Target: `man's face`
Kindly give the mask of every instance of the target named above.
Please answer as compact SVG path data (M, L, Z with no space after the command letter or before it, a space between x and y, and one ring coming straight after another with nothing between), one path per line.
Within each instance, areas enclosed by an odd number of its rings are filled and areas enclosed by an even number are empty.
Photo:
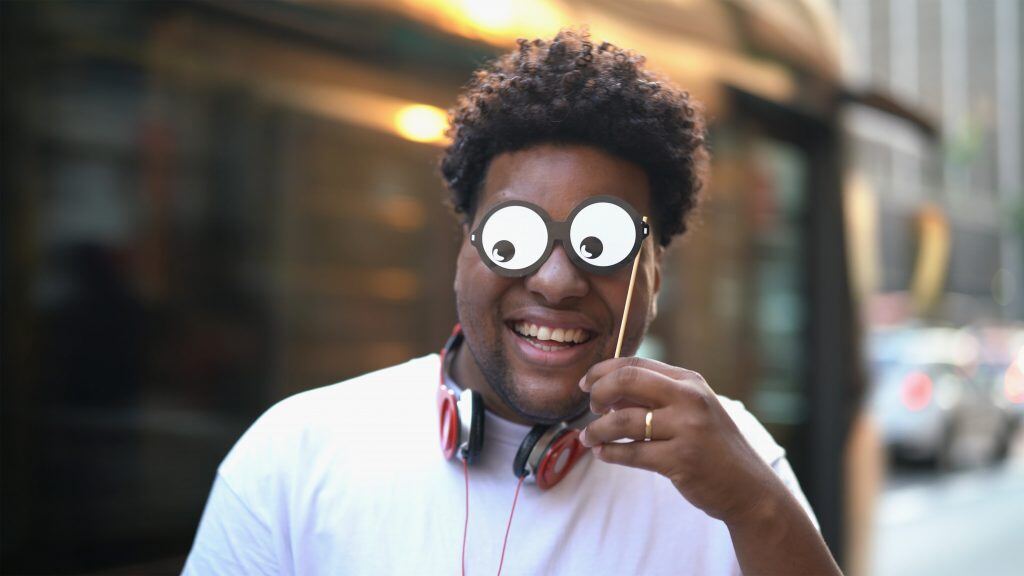
M588 409L588 399L577 383L593 364L613 356L628 289L632 261L608 275L592 275L576 267L558 242L548 259L534 274L520 278L507 278L494 273L483 261L468 236L492 206L512 199L537 204L556 221L564 221L579 203L595 195L613 195L630 203L641 215L651 215L649 183L642 167L592 147L575 145L541 145L521 151L497 155L491 162L476 206L474 222L465 228L454 283L458 316L470 351L490 390L481 390L489 408L508 418L535 423L553 423L573 418ZM642 249L621 355L634 354L655 312L655 301L660 282L660 254L653 229ZM539 328L537 337L522 334L532 332L532 324Z

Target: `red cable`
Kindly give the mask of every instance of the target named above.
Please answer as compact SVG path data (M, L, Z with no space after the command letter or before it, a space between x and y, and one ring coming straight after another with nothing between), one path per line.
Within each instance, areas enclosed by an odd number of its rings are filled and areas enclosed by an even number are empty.
M468 466L467 462L463 460L463 465L466 489L466 512L462 550L462 576L465 576L465 562L466 544L468 532L469 510L469 489ZM499 563L498 576L500 576L503 564L508 537L510 532L511 524L520 489L525 479L525 475L519 479L514 496L513 503L506 529L501 555Z
M498 572L498 576L500 576L508 537L515 508L519 492L525 478L523 475L519 480L516 490L511 511L506 530Z
M463 464L466 490L466 514L464 528L464 533L462 549L462 576L465 576L465 563L466 541L468 531L469 509L469 490L468 467L466 460L462 459Z

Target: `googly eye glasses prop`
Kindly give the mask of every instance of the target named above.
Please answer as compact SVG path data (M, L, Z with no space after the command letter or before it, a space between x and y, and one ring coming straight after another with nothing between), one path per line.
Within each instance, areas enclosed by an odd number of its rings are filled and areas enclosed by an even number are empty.
M598 196L587 199L576 207L565 222L556 222L540 207L524 201L509 201L496 205L487 212L470 238L485 264L497 274L508 277L521 277L533 274L544 264L552 252L556 242L561 242L571 260L584 271L597 274L609 274L620 268L639 252L642 242L650 232L647 224L628 203L614 196Z
M587 272L602 275L609 274L619 269L633 259L633 267L615 357L619 356L642 243L650 231L646 216L642 217L628 203L615 196L594 196L579 204L565 222L556 222L539 206L523 201L507 201L494 206L483 217L470 238L471 244L475 246L483 262L497 274L507 277L523 277L535 273L549 258L556 242L560 242L575 265Z

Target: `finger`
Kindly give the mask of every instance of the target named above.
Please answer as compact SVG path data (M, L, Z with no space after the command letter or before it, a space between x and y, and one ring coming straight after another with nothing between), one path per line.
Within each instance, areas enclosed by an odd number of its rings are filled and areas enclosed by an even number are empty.
M605 414L588 425L580 436L580 440L585 446L589 447L626 438L638 441L643 441L645 437L646 425L646 415L649 410L645 408L626 408ZM666 409L652 410L652 431L651 440L665 440L674 436L667 425L669 421Z
M593 451L596 457L603 461L657 472L661 472L665 464L672 461L672 443L665 441L655 442L613 443L599 445L594 447Z
M692 385L685 381L678 381L658 372L635 366L624 366L610 373L593 383L590 392L591 410L597 413L604 413L612 408L618 409L624 405L646 407L652 409L686 401L686 396L693 394Z
M580 381L580 387L585 391L589 392L594 382L611 372L623 367L635 366L654 371L676 379L696 379L703 380L699 373L689 370L650 359L637 357L624 357L604 360L592 366Z

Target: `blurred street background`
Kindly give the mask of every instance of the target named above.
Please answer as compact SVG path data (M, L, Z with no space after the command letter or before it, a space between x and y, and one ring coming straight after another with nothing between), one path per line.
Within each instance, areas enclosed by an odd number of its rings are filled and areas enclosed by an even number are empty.
M640 353L701 372L717 392L741 400L785 447L834 555L849 575L1024 574L1024 6L1017 0L608 0L66 1L0 2L2 284L0 573L167 574L180 572L219 461L254 418L283 397L439 350L454 321L452 279L459 228L448 212L436 163L445 144L446 110L475 68L525 38L551 38L561 25L588 26L594 38L633 49L705 104L713 160L699 223L668 252L658 315Z

